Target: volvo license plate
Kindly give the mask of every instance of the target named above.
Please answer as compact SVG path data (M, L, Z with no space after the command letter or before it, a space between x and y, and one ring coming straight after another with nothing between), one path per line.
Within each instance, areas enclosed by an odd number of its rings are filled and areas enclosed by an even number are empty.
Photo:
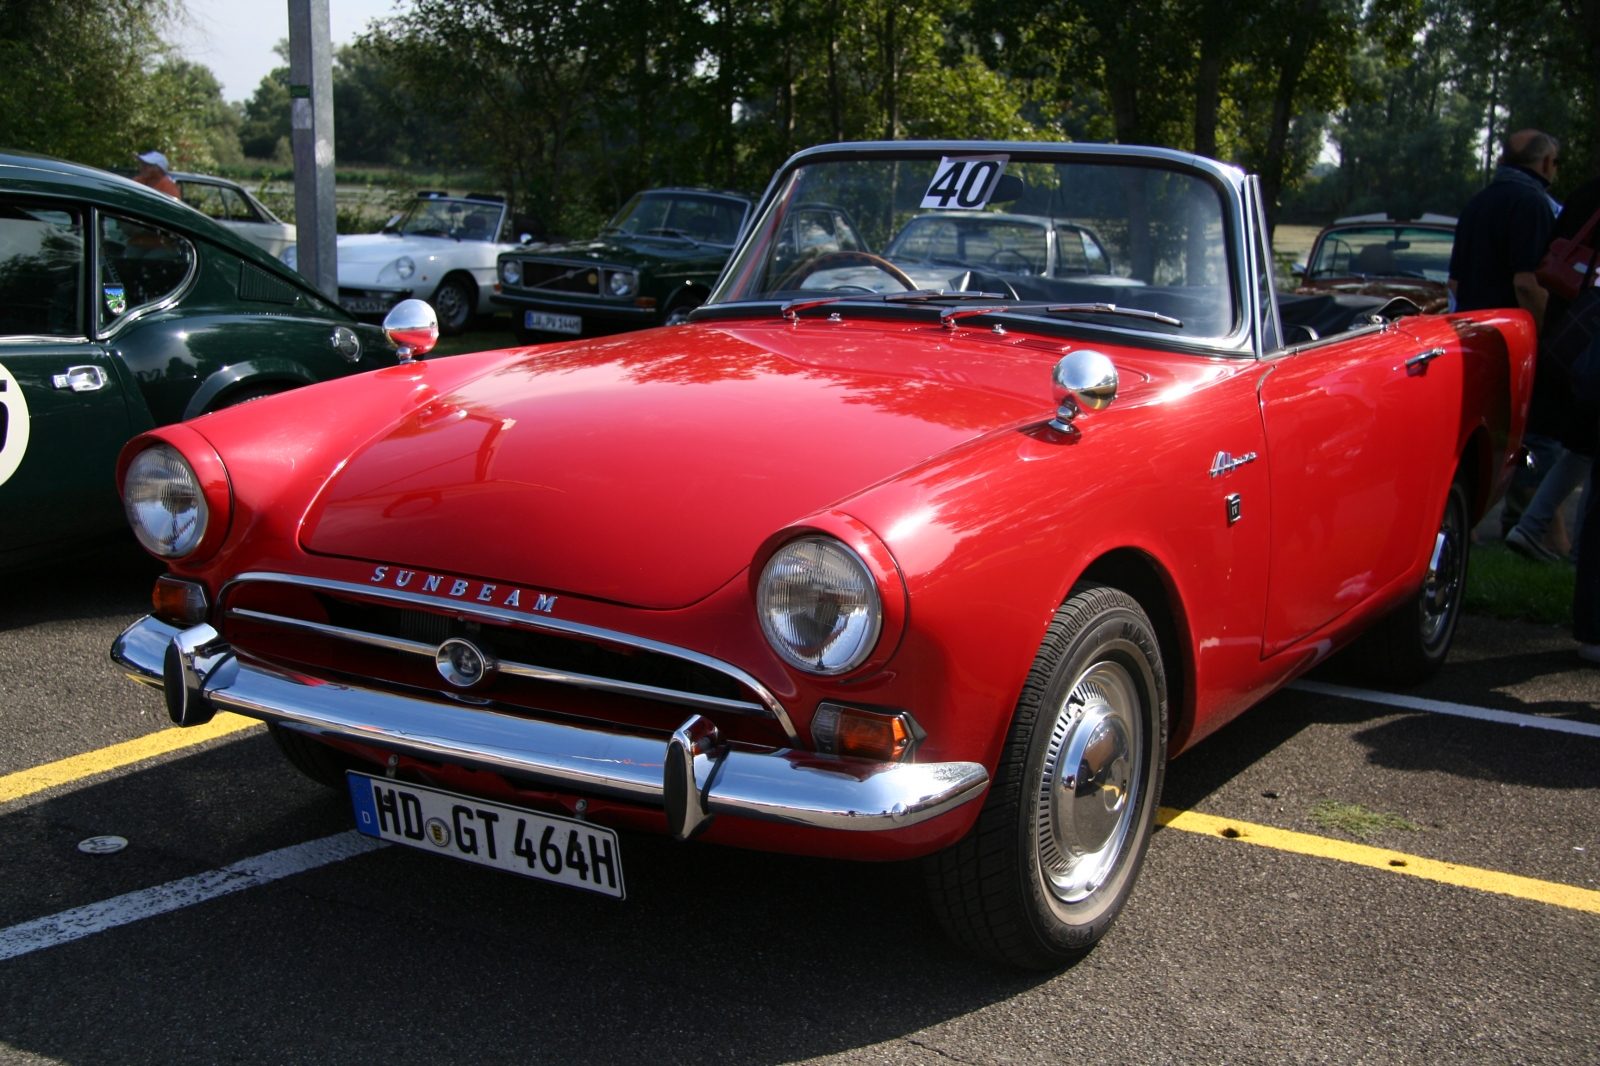
M536 813L400 781L347 772L358 830L366 835L471 862L622 899L625 893L618 838L612 830L567 818Z
M556 314L530 310L525 312L525 329L579 335L582 331L582 320L581 316Z

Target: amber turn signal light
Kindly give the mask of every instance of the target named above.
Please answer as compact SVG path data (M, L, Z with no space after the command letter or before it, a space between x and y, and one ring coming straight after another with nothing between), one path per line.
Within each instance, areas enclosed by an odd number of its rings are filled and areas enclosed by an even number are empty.
M202 583L162 575L157 581L153 590L152 598L155 617L172 624L191 627L205 622L209 609L209 600L206 588Z
M642 296L635 299L635 305L640 308L649 309L655 308L658 300L654 297L648 297Z
M813 740L818 752L889 762L901 760L910 749L915 739L914 728L907 714L874 712L823 702L810 723Z

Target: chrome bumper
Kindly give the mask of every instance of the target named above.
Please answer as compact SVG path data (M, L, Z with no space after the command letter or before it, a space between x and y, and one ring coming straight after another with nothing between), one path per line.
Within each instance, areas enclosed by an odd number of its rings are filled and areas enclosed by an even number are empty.
M734 750L720 743L715 726L703 716L693 715L666 741L536 720L302 676L234 654L209 625L183 630L147 616L124 631L113 644L111 657L136 680L165 690L170 716L180 725L199 724L221 709L326 737L343 739L421 758L533 779L554 789L601 794L667 810L669 827L681 840L694 836L717 814L838 830L867 831L900 828L941 815L983 794L989 778L980 763L879 763L847 762L788 749L763 754Z

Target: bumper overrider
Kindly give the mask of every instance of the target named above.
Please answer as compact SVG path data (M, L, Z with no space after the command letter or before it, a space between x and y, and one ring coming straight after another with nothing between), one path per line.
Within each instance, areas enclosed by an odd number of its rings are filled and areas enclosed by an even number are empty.
M556 790L599 794L665 810L670 831L681 840L695 836L717 814L833 830L884 831L916 824L948 812L984 794L989 778L982 765L974 762L880 763L838 759L789 749L766 752L735 750L722 742L715 725L702 715L691 715L665 743L657 739L526 718L482 708L457 706L294 673L235 652L209 624L182 629L148 615L122 632L110 654L136 680L164 690L170 717L180 726L201 725L220 709L318 736L348 741L424 759L534 779Z

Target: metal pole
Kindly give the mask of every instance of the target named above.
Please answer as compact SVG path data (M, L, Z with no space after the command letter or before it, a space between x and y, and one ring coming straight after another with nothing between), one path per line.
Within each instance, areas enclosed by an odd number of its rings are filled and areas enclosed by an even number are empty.
M298 271L331 300L338 300L332 70L329 0L288 0L290 43L290 86L297 236Z

